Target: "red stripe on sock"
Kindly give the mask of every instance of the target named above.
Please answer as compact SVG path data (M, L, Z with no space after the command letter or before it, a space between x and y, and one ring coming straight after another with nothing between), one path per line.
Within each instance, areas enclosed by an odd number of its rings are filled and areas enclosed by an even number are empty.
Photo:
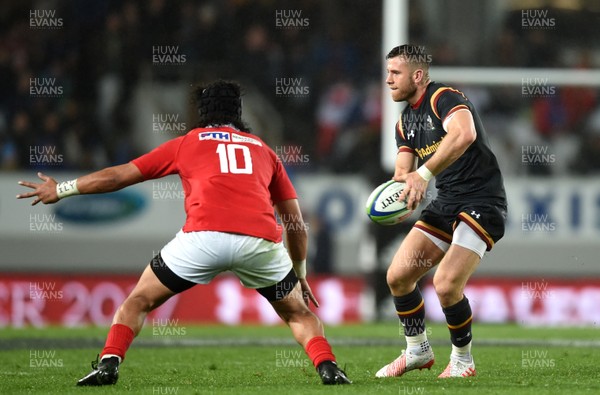
M335 357L333 353L330 345L324 337L320 336L316 336L309 340L305 348L306 353L313 363L316 368L320 364L325 361L331 361L335 362Z
M127 326L122 324L115 324L111 326L107 337L104 348L101 353L101 357L106 354L111 354L118 355L123 361L125 358L125 354L130 346L135 336L133 330Z

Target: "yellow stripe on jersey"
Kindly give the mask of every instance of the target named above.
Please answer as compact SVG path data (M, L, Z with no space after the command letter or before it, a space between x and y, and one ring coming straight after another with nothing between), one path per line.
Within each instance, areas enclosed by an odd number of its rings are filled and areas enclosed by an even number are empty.
M437 100L439 100L439 96L443 93L448 90L456 93L461 95L462 96L466 99L466 98L462 92L456 89L449 87L441 87L436 90L432 95L430 101L430 105L433 111L437 118L441 120L441 118L438 112L437 111Z
M405 140L406 140L403 130L402 125L402 121L401 119L397 122L396 127L396 128L398 132L404 141Z
M436 107L436 103L439 95L445 91L451 89L448 87L441 87L436 90L432 95L430 99L430 105L432 110L437 118L441 120L441 118L437 111Z

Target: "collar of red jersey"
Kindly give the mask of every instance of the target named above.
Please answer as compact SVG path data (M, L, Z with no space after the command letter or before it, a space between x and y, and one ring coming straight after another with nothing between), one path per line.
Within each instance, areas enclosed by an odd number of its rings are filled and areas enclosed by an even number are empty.
M224 128L224 127L233 129L237 131L241 131L239 129L232 124L210 124L204 127L205 128Z

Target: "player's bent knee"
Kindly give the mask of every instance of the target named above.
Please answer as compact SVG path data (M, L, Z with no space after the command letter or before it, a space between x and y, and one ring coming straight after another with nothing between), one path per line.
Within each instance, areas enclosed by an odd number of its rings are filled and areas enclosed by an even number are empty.
M300 291L296 290L283 299L278 301L271 302L273 307L282 320L287 324L298 323L311 326L321 327L321 323L319 319L308 307L302 299Z
M438 298L443 305L449 303L457 299L461 299L464 290L462 286L460 281L453 281L453 279L436 275L433 279L433 285Z
M403 275L396 270L390 268L387 272L386 279L388 286L394 295L403 294L411 292L414 288L416 281L419 278L414 278L408 274Z
M151 299L146 296L142 294L137 294L133 295L130 295L121 306L119 310L133 310L137 312L148 312L152 310L156 305Z
M392 293L398 292L399 290L403 288L402 285L403 283L401 278L395 273L390 270L388 270L386 277L386 281Z
M386 277L386 281L389 286L395 285L398 280L398 277L395 272L392 271L391 268L387 270Z

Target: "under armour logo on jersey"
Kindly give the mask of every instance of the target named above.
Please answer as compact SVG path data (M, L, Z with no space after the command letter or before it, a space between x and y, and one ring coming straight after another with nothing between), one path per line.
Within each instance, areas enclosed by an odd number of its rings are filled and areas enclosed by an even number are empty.
M481 214L480 214L473 210L474 211L471 211L470 215L478 219L480 218Z
M414 138L415 134L415 131L414 130L410 130L408 134L407 133L407 138L410 139L410 138Z

